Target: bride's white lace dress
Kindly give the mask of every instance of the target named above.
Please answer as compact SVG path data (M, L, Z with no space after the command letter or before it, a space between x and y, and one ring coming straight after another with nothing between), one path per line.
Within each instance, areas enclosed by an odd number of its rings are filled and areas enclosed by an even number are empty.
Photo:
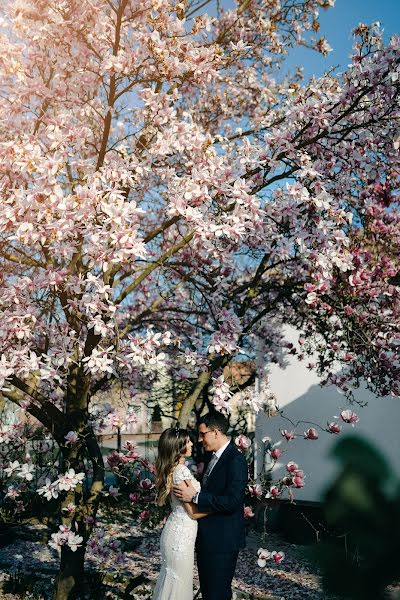
M161 552L161 568L152 600L193 600L193 585L194 551L197 529L197 521L190 518L181 502L172 493L170 497L172 511L169 516L162 532L160 544ZM193 487L200 492L200 485L185 465L180 464L175 467L173 475L173 483L177 484L185 480L192 480Z

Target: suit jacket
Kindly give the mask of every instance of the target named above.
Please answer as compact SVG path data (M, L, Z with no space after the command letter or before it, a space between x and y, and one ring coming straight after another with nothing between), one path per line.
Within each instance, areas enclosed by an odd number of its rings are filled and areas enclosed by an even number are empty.
M244 457L231 442L216 463L198 497L198 511L212 513L211 515L198 521L198 531L196 544L198 551L227 552L233 552L245 546L244 506L244 495L248 480L248 467Z

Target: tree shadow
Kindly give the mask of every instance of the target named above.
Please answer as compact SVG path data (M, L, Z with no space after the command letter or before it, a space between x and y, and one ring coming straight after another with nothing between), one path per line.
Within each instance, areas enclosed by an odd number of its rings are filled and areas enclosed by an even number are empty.
M356 390L356 398L368 405L361 407L356 404L349 404L344 396L339 393L334 386L322 387L318 384L312 385L296 398L296 386L304 390L304 374L290 366L281 372L278 380L276 372L271 375L271 388L276 394L280 402L279 411L275 416L269 416L264 413L259 414L256 425L257 455L257 463L259 473L264 459L265 449L262 438L268 435L283 451L283 455L274 467L272 473L273 479L282 477L285 473L285 465L290 461L296 462L306 475L304 488L295 490L295 499L319 502L327 486L331 482L337 471L337 466L331 456L331 450L338 438L357 433L376 445L393 466L400 477L400 465L398 459L400 452L400 438L398 431L400 420L400 403L397 398L387 397L378 398L365 389ZM339 419L341 410L351 408L359 417L359 422L353 427ZM340 435L326 432L327 422L337 421L343 427ZM315 427L320 435L318 440L304 440L304 432L310 427ZM297 437L288 443L281 435L282 430L295 430ZM266 468L273 466L267 455Z

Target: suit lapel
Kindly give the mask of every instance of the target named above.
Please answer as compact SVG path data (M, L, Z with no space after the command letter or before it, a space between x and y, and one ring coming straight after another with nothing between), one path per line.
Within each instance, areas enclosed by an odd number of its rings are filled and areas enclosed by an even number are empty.
M229 458L231 453L234 448L232 443L230 443L225 450L215 465L210 474L204 487L204 489L208 489L210 485L210 482L214 481L215 477L219 475L217 474L223 469L225 464Z

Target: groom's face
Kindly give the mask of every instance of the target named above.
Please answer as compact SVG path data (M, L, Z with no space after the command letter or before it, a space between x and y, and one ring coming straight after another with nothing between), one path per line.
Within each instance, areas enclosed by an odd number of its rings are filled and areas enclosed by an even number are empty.
M205 450L208 451L215 451L218 447L218 431L207 427L203 422L199 427L198 434L198 440L202 443Z

